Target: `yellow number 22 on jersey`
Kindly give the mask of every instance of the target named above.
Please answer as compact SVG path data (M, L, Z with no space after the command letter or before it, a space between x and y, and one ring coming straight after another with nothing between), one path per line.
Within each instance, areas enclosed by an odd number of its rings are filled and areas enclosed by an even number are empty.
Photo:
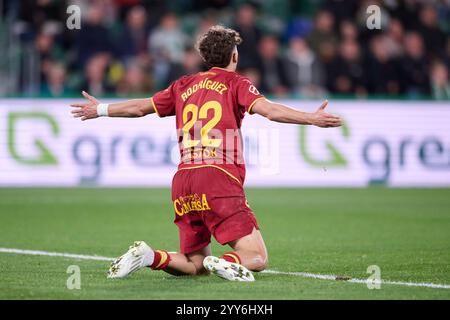
M214 128L220 120L222 116L222 107L220 103L216 101L208 101L199 108L196 104L189 104L184 107L183 112L182 118L183 122L183 144L184 148L189 148L197 146L200 142L200 140L191 139L190 135L190 131L194 126L198 119L206 119L208 115L208 111L211 109L214 111L212 119L205 124L201 129L201 145L209 147L218 147L222 143L222 139L213 138L209 138L209 134L210 130ZM193 116L188 120L189 113Z

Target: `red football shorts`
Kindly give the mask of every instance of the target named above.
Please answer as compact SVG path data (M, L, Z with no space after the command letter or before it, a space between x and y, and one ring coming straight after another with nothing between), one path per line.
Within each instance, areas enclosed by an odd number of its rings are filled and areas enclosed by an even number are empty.
M241 238L251 233L254 228L259 229L253 213L247 203L242 184L216 167L199 167L201 168L179 170L174 176L172 184L172 197L175 213L175 224L179 227L180 245L180 252L186 254L199 250L207 246L210 242L211 234L222 245Z

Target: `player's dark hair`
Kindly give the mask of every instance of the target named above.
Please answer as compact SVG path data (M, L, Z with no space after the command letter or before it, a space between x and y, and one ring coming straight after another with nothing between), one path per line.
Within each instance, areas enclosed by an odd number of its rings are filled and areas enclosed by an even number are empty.
M230 63L231 57L234 47L242 42L242 39L237 31L217 25L210 28L206 33L199 37L195 48L198 50L201 57L208 67L219 67L224 68Z

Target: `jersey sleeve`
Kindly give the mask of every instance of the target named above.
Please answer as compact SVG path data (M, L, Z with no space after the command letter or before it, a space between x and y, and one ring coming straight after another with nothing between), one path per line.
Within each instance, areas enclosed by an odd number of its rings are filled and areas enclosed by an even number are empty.
M175 81L167 89L157 92L151 99L156 112L159 117L171 116L175 115L175 106L176 102L174 85L175 87Z
M257 89L248 78L244 77L239 77L236 84L236 89L237 99L239 107L243 109L250 114L252 114L251 110L256 101L260 99L264 98Z

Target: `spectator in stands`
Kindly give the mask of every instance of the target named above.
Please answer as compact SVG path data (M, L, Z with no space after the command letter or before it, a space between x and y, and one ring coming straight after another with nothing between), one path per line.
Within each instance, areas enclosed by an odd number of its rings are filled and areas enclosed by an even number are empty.
M48 66L46 73L46 77L47 81L43 85L41 92L44 96L59 97L64 97L62 96L72 93L69 89L66 84L66 70L64 65L60 63L50 62Z
M261 84L261 75L258 69L256 68L248 68L240 71L241 74L249 79L253 84L256 88L260 88Z
M354 40L348 39L341 43L339 50L339 54L332 62L327 75L329 78L329 90L332 92L342 94L350 94L354 93L365 94L366 90L363 84L365 75L362 63L362 57L359 44Z
M4 11L7 17L2 24L7 32L0 32L0 43L10 32L26 51L14 58L20 60L15 78L0 84L0 91L35 93L50 91L57 95L61 90L61 79L75 87L82 83L84 89L92 88L101 94L113 92L117 84L121 93L128 94L142 90L134 85L127 86L122 81L142 79L142 75L135 72L138 65L150 78L152 91L164 89L172 80L185 73L193 73L202 68L194 51L185 47L192 45L196 35L185 36L181 26L185 26L197 35L218 22L232 24L241 34L244 40L239 49L240 56L239 71L258 80L262 90L269 94L299 93L316 95L316 89L324 87L336 93L363 93L365 88L369 94L410 95L430 95L439 96L438 92L446 92L443 80L450 71L450 38L448 34L450 9L442 2L429 2L417 0L394 1L372 0L313 0L310 5L298 5L303 9L289 17L293 22L283 31L275 11L288 12L298 4L288 0L276 2L216 0L186 1L175 6L168 0L74 0L69 3L80 6L82 14L81 30L70 30L65 27L67 1L49 0L11 1L5 2ZM382 14L382 30L366 29L367 6L372 4L380 6ZM258 25L258 15L262 15L273 33L285 35L288 43L279 45L280 38L264 37ZM180 22L174 14L173 10L183 13ZM230 10L232 3L238 4L236 12ZM280 60L279 50L288 55ZM430 67L430 62L439 60L440 64L435 63ZM0 70L4 80L6 72ZM442 65L446 66L446 73L442 69ZM364 72L360 77L361 65ZM65 61L61 66L57 61Z
M443 58L446 65L449 71L450 69L450 35L449 37L448 35L445 49L445 53L443 54Z
M194 39L191 39L193 44L194 43L195 43L198 37L202 35L207 32L209 28L217 24L217 21L215 16L212 12L208 12L207 14L202 15L198 24L198 26L195 33Z
M141 6L133 6L128 12L126 16L126 24L117 45L121 58L125 61L134 57L148 54L148 42L149 30L147 24L147 16L145 8Z
M202 70L202 61L197 51L193 47L189 47L185 49L182 63L171 63L170 68L168 75L168 79L165 86L167 86L180 77L186 75L194 74Z
M293 37L289 42L289 47L287 55L288 61L292 64L288 69L288 73L291 79L294 91L309 96L314 96L323 93L324 77L325 77L323 67L313 51L309 47L307 43L303 38L297 37Z
M340 40L343 41L349 40L358 41L359 34L358 29L355 23L349 20L343 20L339 26L340 34Z
M54 35L50 32L49 32L44 28L36 37L34 43L35 54L39 63L38 68L40 69L36 72L39 72L39 78L42 83L45 83L48 69L52 61L62 57L63 54L60 47L57 45L55 43Z
M81 90L84 90L88 92L93 95L100 96L113 92L113 88L109 85L106 77L108 64L109 64L109 56L106 54L100 53L91 57L88 61L85 66L84 81L81 86Z
M395 58L399 58L404 55L403 43L404 33L404 29L402 24L400 20L396 19L391 19L387 32L383 39L385 42L386 48L388 51L388 55L395 59Z
M445 64L440 61L436 61L431 68L431 82L430 84L433 98L438 99L443 99L450 100L450 87L449 74L448 69Z
M339 25L345 20L353 19L360 4L360 0L326 0L323 5L323 9L329 12L333 13L336 25Z
M260 87L261 91L269 94L273 94L278 96L282 96L288 93L290 89L289 80L286 71L286 66L284 61L279 54L279 43L277 38L272 35L266 35L261 40L259 44L259 69L261 72L262 81Z
M119 95L123 95L127 96L134 95L148 95L148 93L152 91L152 85L151 80L145 71L145 69L136 61L131 61L128 65L126 69L125 74L121 81L118 83L116 93Z
M256 63L258 59L258 52L257 50L259 41L260 41L262 34L261 30L256 26L256 9L253 5L249 4L245 4L238 8L236 22L234 27L236 31L238 31L244 40L239 47L239 67L243 69L257 67Z
M319 52L325 50L324 45L326 46L331 45L336 46L338 42L338 39L335 33L334 28L334 17L332 13L328 11L323 10L318 13L315 19L315 23L313 31L308 35L307 39L310 46L314 52Z
M33 31L40 30L42 26L50 21L58 22L61 21L61 15L64 14L67 6L65 5L64 1L40 0L39 1L33 0L22 0L18 1L20 6L20 11L19 15L20 19L28 24L28 28Z
M149 46L153 56L163 56L172 62L182 62L184 49L188 43L188 39L179 26L178 18L173 13L169 13L162 17L159 25L151 34L149 41Z
M430 4L428 4L421 9L419 13L420 25L418 29L424 41L426 47L430 54L434 57L438 57L441 52L445 44L446 38L444 33L439 29L438 22L437 12L434 6Z
M126 20L128 16L128 13L135 8L141 6L143 2L142 0L113 0L114 4L112 4L117 6L117 10L119 13L119 18L122 20ZM153 1L152 6L157 6L156 1Z
M425 95L430 94L429 81L428 73L429 69L428 60L425 54L425 50L423 40L419 33L415 32L411 32L405 35L404 45L405 51L405 55L401 60L401 67L402 85L405 93L412 96L419 95Z
M83 23L82 28L78 31L78 35L75 46L78 54L78 63L79 67L83 67L88 60L93 56L99 53L112 53L113 47L110 38L109 30L103 26L103 17L102 6L95 2L88 8L86 20Z
M398 74L399 70L397 63L390 57L385 42L381 36L376 36L370 40L370 51L367 63L365 69L367 77L366 78L366 88L370 94L380 94L397 95L401 92L400 81Z
M392 15L399 18L406 30L411 30L417 27L418 21L419 11L420 5L419 1L415 0L406 0L402 1L398 1L392 2L396 5Z
M163 89L167 83L171 64L178 64L182 62L184 51L189 39L187 37L182 31L179 25L178 18L173 13L169 13L163 16L158 26L151 34L149 40L149 46L153 62L153 70L155 81L155 89L158 90Z

